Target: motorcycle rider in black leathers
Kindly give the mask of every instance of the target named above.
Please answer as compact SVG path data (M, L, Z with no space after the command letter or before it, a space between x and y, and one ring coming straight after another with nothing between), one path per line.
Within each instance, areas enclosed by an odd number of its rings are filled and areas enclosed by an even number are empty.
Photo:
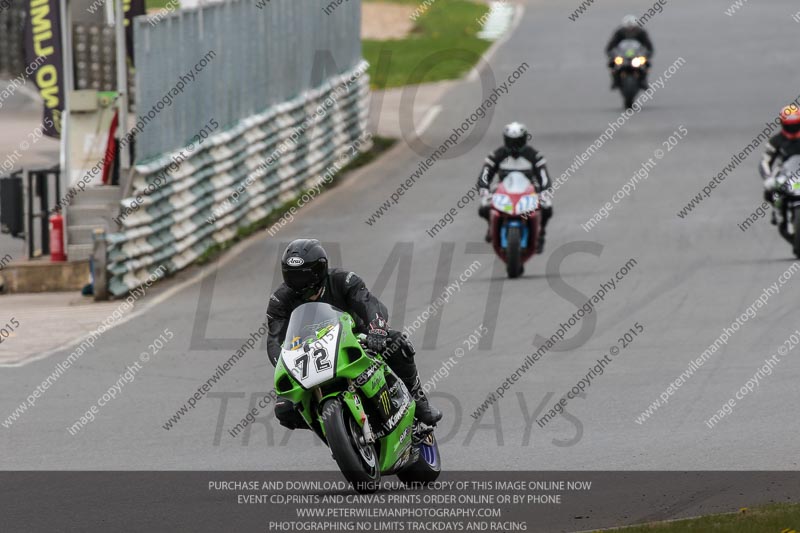
M644 46L648 51L648 59L654 55L654 47L647 31L638 25L637 18L633 15L628 15L623 18L622 25L614 32L605 49L606 55L609 56L609 68L613 67L613 63L612 52L623 40L630 39L636 40ZM646 91L649 87L647 77L650 67L650 61L645 64L644 75L641 81L641 88ZM618 81L612 70L612 90L618 88Z
M479 216L489 221L490 213L489 199L490 195L490 186L495 175L499 173L501 181L509 171L521 171L530 179L537 191L541 193L550 189L551 184L546 165L546 161L537 150L527 144L531 136L524 125L515 121L505 126L503 134L504 145L488 155L480 174L477 185L482 199L482 203L479 209ZM541 225L537 249L539 253L543 253L545 242L545 229L553 213L552 202L548 194L540 194L541 216ZM486 238L487 243L491 241L490 229L487 229Z
M357 332L366 334L366 344L368 349L381 353L392 370L403 382L416 400L416 418L425 424L435 425L443 415L430 404L422 388L414 360L415 352L409 340L401 332L388 329L387 320L388 316L387 307L369 292L361 278L352 272L335 268L329 268L327 254L317 239L298 239L289 244L282 256L281 265L284 283L270 296L267 313L269 331L267 341L268 356L273 366L277 365L292 311L300 305L312 301L326 303L352 315L356 323ZM275 408L276 416L282 425L290 429L307 427L301 415L297 412L295 404L284 398L278 398Z
M800 108L793 104L784 108L780 114L782 129L780 133L772 137L768 143L759 168L761 177L764 181L764 199L774 206L775 200L775 194L778 190L779 186L776 179L776 172L786 160L795 155L800 155ZM773 225L777 224L776 214L773 209L771 221Z

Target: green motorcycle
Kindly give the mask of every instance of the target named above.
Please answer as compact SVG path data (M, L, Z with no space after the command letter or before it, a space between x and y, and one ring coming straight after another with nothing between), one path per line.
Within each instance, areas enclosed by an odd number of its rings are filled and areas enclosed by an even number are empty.
M414 420L415 402L405 385L391 370L381 355L364 349L365 336L354 333L355 321L350 315L328 304L311 301L296 308L291 315L274 378L276 394L293 402L306 423L328 446L342 473L358 492L371 493L378 488L381 475L396 474L405 484L429 483L437 479L441 471L439 450L432 428Z

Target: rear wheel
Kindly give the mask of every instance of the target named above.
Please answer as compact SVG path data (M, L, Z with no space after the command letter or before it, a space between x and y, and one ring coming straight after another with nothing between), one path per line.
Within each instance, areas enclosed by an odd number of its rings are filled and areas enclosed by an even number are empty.
M326 437L334 458L345 477L359 493L372 493L377 489L380 478L380 469L378 463L378 457L374 445L363 443L362 430L351 414L345 410L342 401L337 398L327 401L323 406L323 413L322 420L325 430Z
M793 251L796 257L800 260L800 205L793 207L793 227L794 231L793 238Z
M430 433L416 446L419 454L417 460L405 468L397 474L399 479L404 483L409 484L427 484L436 480L439 476L441 472L441 462L439 453L438 444L433 433Z
M639 81L636 76L631 75L627 75L622 79L621 90L624 101L624 105L626 109L632 108L639 89Z
M519 227L512 227L508 229L507 236L507 248L506 252L507 264L507 271L509 278L517 278L521 273L521 232Z

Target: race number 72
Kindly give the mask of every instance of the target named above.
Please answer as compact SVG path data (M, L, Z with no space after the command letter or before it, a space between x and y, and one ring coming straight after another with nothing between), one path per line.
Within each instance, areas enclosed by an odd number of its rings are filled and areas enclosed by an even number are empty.
M328 351L320 344L318 342L310 356L310 346L307 344L304 345L304 353L295 359L295 369L300 368L301 378L304 379L308 377L310 359L313 355L314 362L317 372L321 372L330 369L332 365L328 358Z

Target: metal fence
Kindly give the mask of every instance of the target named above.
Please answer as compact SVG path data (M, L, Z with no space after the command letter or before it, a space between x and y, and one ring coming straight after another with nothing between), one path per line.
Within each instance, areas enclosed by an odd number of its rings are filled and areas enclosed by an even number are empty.
M369 84L360 50L360 1L351 0L327 16L317 3L292 0L266 0L262 11L252 2L231 1L171 15L153 25L151 20L137 19L135 33L139 99L137 115L137 158L131 196L123 200L120 217L121 231L97 238L94 268L107 272L108 285L95 293L119 296L144 282L153 273L175 272L192 263L214 244L231 240L239 229L267 217L275 209L311 187L347 157L366 130ZM212 120L220 125L201 137L197 132L208 132Z
M270 107L292 99L304 91L320 85L326 78L352 70L361 59L360 25L362 5L356 0L346 2L328 16L323 10L321 2L314 0L230 0L200 8L137 19L135 23L135 55L137 59L138 115L143 117L172 91L182 76L187 77L201 59L209 53L215 55L184 89L147 124L145 132L137 137L137 161L145 161L186 144L212 117L225 127L233 126L245 117L262 112Z
M25 11L21 5L13 5L0 10L0 76L15 78L25 71L25 63L23 37L25 18Z

